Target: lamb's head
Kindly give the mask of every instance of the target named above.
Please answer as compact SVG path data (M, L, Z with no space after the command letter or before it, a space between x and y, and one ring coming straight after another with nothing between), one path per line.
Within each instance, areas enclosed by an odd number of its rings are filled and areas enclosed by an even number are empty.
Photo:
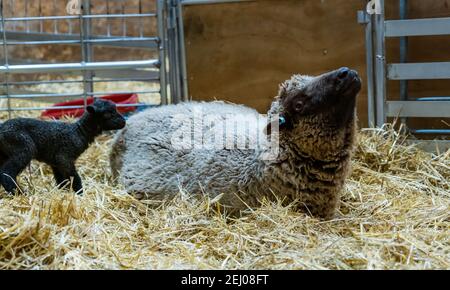
M279 121L280 139L285 139L297 145L302 152L317 158L330 159L352 143L355 127L355 108L357 95L361 89L361 81L356 71L346 68L342 68L316 77L296 75L281 85L279 95L273 104L270 113L272 115L279 114Z
M124 128L126 124L125 118L118 112L116 106L113 102L106 100L96 99L92 105L87 106L87 111L97 125L102 131L113 130L118 130Z

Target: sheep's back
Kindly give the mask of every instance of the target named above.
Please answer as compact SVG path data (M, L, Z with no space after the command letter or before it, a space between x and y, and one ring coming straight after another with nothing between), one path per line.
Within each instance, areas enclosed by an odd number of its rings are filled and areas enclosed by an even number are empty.
M223 126L229 116L238 116L239 124L248 120L249 128L233 135L233 138L243 138L247 140L265 142L260 129L254 121L258 114L255 110L239 105L227 104L220 101L210 103L186 103L153 108L135 115L128 120L126 129L122 130L115 139L111 156L111 163L113 170L118 172L118 178L128 191L142 193L153 199L159 199L169 197L177 193L182 189L191 193L204 193L214 197L224 192L225 203L235 207L241 203L234 194L254 186L250 183L257 182L260 163L258 159L258 150L246 150L217 148L210 142L206 142L209 148L173 148L173 138L190 134L191 127L185 123L193 124L198 117L206 114L209 118L209 126L202 126L204 136L209 140L215 128ZM184 143L174 142L180 146Z

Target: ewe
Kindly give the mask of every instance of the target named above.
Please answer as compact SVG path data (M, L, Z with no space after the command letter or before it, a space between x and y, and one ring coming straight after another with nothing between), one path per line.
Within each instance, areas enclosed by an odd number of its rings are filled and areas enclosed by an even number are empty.
M205 103L185 103L149 109L130 118L126 129L119 132L115 139L111 155L112 171L129 192L151 199L164 199L172 197L182 188L192 194L209 194L212 198L222 194L220 203L233 211L257 206L262 197L272 199L276 197L287 202L298 201L299 207L316 216L324 218L332 218L339 201L339 195L349 171L349 164L352 153L356 124L355 106L357 95L362 87L358 73L347 68L342 68L316 77L296 75L281 85L279 95L273 103L265 122L265 129L254 123L258 116L256 111L247 107L219 102ZM230 113L245 129L235 130L231 139L245 141L249 144L256 141L260 145L246 150L215 146L222 142L210 137L225 127L230 118ZM179 136L191 136L192 127L182 124L195 124L199 111L207 125L200 128L200 134L207 143L202 146L178 146L186 143L173 144ZM268 158L273 151L273 139L269 137L279 126L279 153L273 158ZM197 127L192 134L195 138Z

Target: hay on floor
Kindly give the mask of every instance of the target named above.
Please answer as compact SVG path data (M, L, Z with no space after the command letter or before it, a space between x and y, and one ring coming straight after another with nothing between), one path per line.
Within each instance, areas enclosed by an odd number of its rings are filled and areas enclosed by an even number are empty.
M265 202L261 208L251 211L242 218L230 221L216 211L212 201L206 198L196 199L183 192L174 201L150 207L128 195L112 182L108 169L108 152L111 139L107 136L100 137L80 159L78 165L86 191L84 196L76 196L69 192L56 189L49 167L34 162L19 178L24 194L12 197L0 192L0 269L210 269L450 269L450 151L437 156L423 152L405 143L405 138L389 128L382 130L362 130L353 165L353 172L342 198L340 217L330 221L321 221L277 204Z

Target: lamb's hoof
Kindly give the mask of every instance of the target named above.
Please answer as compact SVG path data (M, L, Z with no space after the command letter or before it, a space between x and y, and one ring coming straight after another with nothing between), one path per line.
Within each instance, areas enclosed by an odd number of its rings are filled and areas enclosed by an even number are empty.
M5 188L6 194L6 195L10 196L14 196L19 193L19 194L22 192L15 187L11 188Z
M5 195L8 196L15 196L16 194L22 192L16 189L12 189L14 190L5 190Z
M5 174L1 174L0 177L0 183L3 187L8 195L14 195L18 188L17 187L16 182L11 180L11 179L12 178Z

